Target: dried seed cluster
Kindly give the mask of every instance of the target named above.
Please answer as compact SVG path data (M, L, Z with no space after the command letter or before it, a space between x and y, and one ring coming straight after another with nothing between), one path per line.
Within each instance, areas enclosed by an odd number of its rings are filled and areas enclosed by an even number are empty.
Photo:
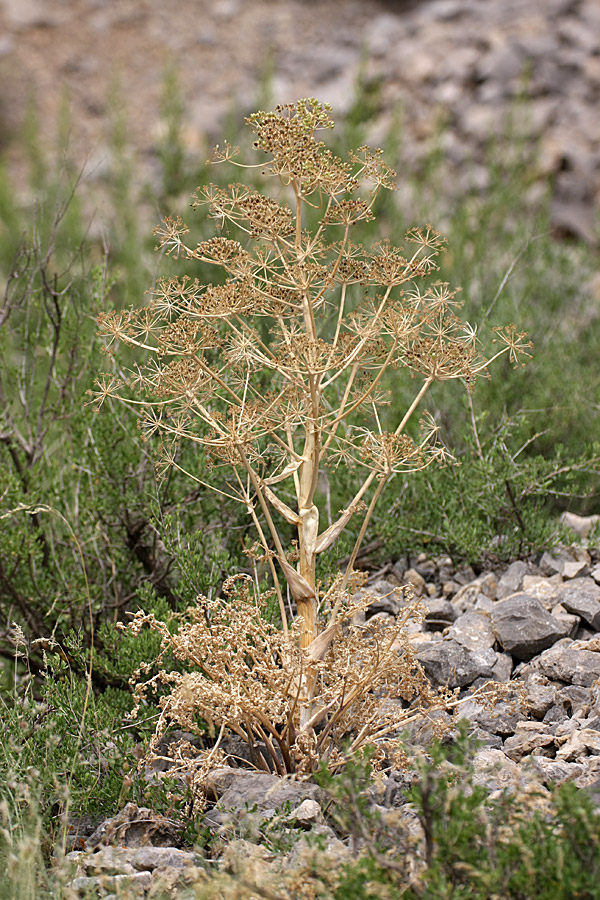
M324 729L331 738L349 730L345 702L379 685L383 668L402 683L421 679L405 668L407 655L382 653L380 638L370 643L340 628L340 614L347 606L354 561L374 507L387 480L395 473L419 470L443 458L433 419L423 415L420 432L406 430L433 382L461 378L468 386L504 353L515 364L530 346L514 326L497 331L498 349L490 359L483 354L475 329L459 319L457 292L441 281L429 280L445 241L431 225L409 230L404 248L382 240L367 248L350 237L355 224L373 219L373 204L380 191L395 187L396 176L377 151L362 147L342 160L329 150L318 134L334 126L328 106L311 99L253 115L247 120L256 135L255 147L264 157L263 174L279 183L279 196L263 194L240 183L199 188L192 205L204 208L226 234L192 245L183 221L168 217L156 231L161 249L174 257L215 266L222 279L207 286L187 276L159 280L147 306L102 315L99 324L109 347L119 340L146 353L148 362L117 378L106 374L97 381L96 403L133 391L144 437L160 436L158 470L161 476L173 465L181 468L177 449L182 440L194 442L212 465L226 465L231 473L226 496L242 503L254 522L258 537L257 556L268 562L281 614L283 632L266 629L258 604L248 608L238 591L234 600L252 620L252 642L247 642L241 621L222 638L216 609L211 609L212 632L199 613L178 639L183 657L199 666L193 673L173 677L173 695L164 708L165 716L190 724L196 714L211 716L244 733L249 741L274 742L287 770L311 764L300 761L334 752L314 735L315 720L328 722ZM363 472L362 484L333 520L323 528L315 499L321 467L343 463ZM317 560L356 515L363 519L346 571L322 597L318 592ZM414 398L391 432L381 429L379 409L387 400L384 375L406 369L414 385ZM238 150L227 145L215 150L214 162L238 165ZM286 586L296 605L299 618L291 628L283 599ZM282 542L280 522L297 533L293 552ZM247 666L253 692L245 694L235 666ZM214 656L211 673L206 670L207 645ZM263 713L272 726L257 725Z

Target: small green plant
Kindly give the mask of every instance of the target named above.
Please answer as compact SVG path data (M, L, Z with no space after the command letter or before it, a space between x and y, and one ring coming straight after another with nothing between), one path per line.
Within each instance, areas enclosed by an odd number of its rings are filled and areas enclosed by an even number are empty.
M393 728L389 716L376 720L374 689L401 692L407 701L427 693L424 679L398 629L387 635L375 627L364 636L349 621L358 608L352 601L357 585L353 563L385 483L396 473L418 472L445 458L433 418L423 411L419 430L412 422L431 385L438 381L463 380L469 387L493 360L506 355L515 365L531 345L514 326L495 330L498 347L490 359L483 354L475 330L457 317L458 294L445 283L429 280L445 240L430 226L409 230L406 250L384 239L367 248L351 239L354 226L373 220L377 194L395 187L396 174L383 161L381 151L361 147L343 160L329 150L318 134L333 127L329 108L312 99L252 115L247 121L256 134L255 147L265 158L258 166L280 186L278 197L238 184L199 188L192 206L207 207L221 234L196 244L187 240L188 229L180 219L167 218L156 231L163 251L179 259L212 265L222 278L209 286L188 275L159 279L148 306L100 315L99 322L109 347L119 341L147 353L146 361L123 373L105 375L97 381L96 404L118 397L139 410L139 427L146 437L159 436L158 475L183 469L179 446L191 441L213 466L225 466L232 475L222 495L241 504L253 521L258 539L248 555L268 568L281 614L282 633L267 630L261 610L264 599L248 580L230 581L226 607L203 600L176 634L140 612L134 628L146 622L162 632L165 644L197 668L190 675L168 676L176 684L163 709L163 720L191 724L197 714L236 729L250 745L263 747L277 771L312 770L323 757L334 762L340 738L355 729L352 750ZM343 465L360 471L359 487L324 528L317 498L321 468ZM354 516L362 519L346 569L327 586L319 583L317 557L334 544ZM381 427L382 409L389 399L382 386L387 372L412 384L412 399L389 431ZM215 150L214 162L238 164L238 151L228 144ZM287 592L299 613L294 626L288 627Z
M414 763L414 784L406 790L403 803L382 813L367 803L368 773L355 763L348 772L324 782L335 802L336 820L357 844L357 859L344 867L334 895L337 900L369 900L373 898L402 896L408 899L448 900L459 897L489 900L493 897L520 900L531 898L596 900L600 895L598 887L600 828L598 813L588 795L570 783L549 790L534 781L526 788L514 786L492 796L488 788L474 781L472 760L477 748L463 722L452 742L435 741Z

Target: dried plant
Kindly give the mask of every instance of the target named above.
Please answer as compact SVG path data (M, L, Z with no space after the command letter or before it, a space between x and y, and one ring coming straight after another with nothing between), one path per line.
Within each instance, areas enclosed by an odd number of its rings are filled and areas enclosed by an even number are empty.
M162 250L173 257L214 266L223 278L208 286L189 276L159 279L147 306L103 315L99 321L109 347L119 341L146 352L148 361L118 378L107 374L97 381L97 403L118 396L137 407L142 434L160 437L159 475L181 466L177 452L180 441L193 441L212 465L226 466L232 475L225 496L244 505L255 526L258 540L252 555L269 566L281 614L282 632L265 624L258 599L244 582L235 582L227 607L203 600L176 636L155 622L178 656L197 666L190 675L171 674L175 689L163 708L166 718L191 725L195 714L237 730L248 742L266 745L271 766L286 771L314 766L317 757L331 755L333 733L375 736L391 726L372 706L386 684L394 684L395 696L427 695L424 680L397 628L391 638L373 630L368 640L347 623L352 615L354 563L372 513L386 482L393 474L414 472L444 458L433 419L423 412L419 430L411 422L433 382L460 378L469 387L493 360L507 353L514 363L529 345L513 325L497 331L499 346L490 359L482 353L475 329L457 317L457 292L441 281L428 281L445 240L430 226L409 230L405 250L384 239L368 248L350 239L354 225L372 220L374 203L381 190L394 189L396 175L383 161L381 151L362 147L342 161L317 136L333 126L329 107L311 99L249 116L263 174L278 183L276 197L237 183L224 188L213 184L196 191L193 207L205 207L223 234L197 244L186 242L187 228L180 219L167 218L156 231ZM364 473L360 486L331 524L323 528L315 499L321 468L349 464ZM346 569L323 591L317 577L317 557L337 540L353 517L363 517ZM413 399L391 432L381 428L381 408L387 401L385 374L403 368L410 372L415 386ZM227 145L215 149L214 162L240 166L237 149ZM286 585L299 615L290 627L283 599ZM365 718L349 726L360 696ZM291 526L297 539L286 547L282 535Z

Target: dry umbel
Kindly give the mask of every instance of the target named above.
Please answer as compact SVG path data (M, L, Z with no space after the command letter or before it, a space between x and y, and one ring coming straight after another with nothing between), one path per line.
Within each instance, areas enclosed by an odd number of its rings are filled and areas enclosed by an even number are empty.
M430 226L409 230L405 249L383 240L368 248L351 240L354 225L373 219L373 204L380 191L394 188L396 177L377 150L361 147L342 161L317 136L333 126L329 107L311 99L250 116L262 173L280 185L277 198L237 183L199 188L192 205L205 208L223 234L194 245L182 220L168 217L156 231L163 251L179 259L213 265L222 281L208 286L188 277L160 279L147 306L102 315L100 325L109 346L120 341L144 351L147 362L117 378L108 374L97 381L96 402L119 396L139 409L141 433L160 436L158 475L180 465L179 443L193 441L212 464L226 466L232 476L222 494L244 506L256 527L258 542L255 554L269 566L283 630L269 627L261 613L261 601L239 582L224 605L203 600L175 636L154 620L178 656L194 665L188 675L171 674L173 693L164 703L163 718L190 725L196 715L238 731L251 746L259 740L270 758L262 762L280 771L312 768L319 757L333 759L334 734L360 734L350 746L389 730L382 698L390 687L394 696L421 696L420 706L436 703L397 628L393 638L371 631L368 639L348 623L354 564L369 521L386 482L393 474L414 472L444 458L433 419L423 412L419 429L412 422L433 382L460 378L469 387L493 360L507 353L514 363L529 345L513 325L497 331L497 349L490 359L483 354L474 328L458 319L456 290L430 278L445 240ZM320 469L350 464L364 476L355 494L324 528L316 501ZM319 590L317 559L336 541L353 517L362 517L346 569L326 590ZM386 372L405 369L414 383L413 398L391 431L381 428ZM214 162L240 166L236 147L216 148ZM288 589L299 615L290 625L284 600ZM296 533L293 547L283 543L290 527Z

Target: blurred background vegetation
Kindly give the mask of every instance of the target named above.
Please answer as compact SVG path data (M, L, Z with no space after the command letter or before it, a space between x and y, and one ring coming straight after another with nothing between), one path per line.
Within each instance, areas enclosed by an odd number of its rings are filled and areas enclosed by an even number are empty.
M129 679L140 663L154 658L153 634L133 640L114 627L140 606L161 614L187 606L197 594L218 591L225 573L249 566L243 551L252 534L243 512L174 472L159 485L155 480L151 445L141 442L134 413L119 406L95 414L87 396L96 376L128 362L103 355L95 321L99 311L142 303L157 274L168 274L173 264L155 254L152 228L163 214L181 215L203 239L214 235L214 225L189 214L189 195L198 184L233 180L224 166L211 169L184 151L185 109L173 68L164 75L162 137L156 147L155 178L150 185L137 182L135 151L126 138L126 102L116 85L111 103L111 164L91 188L68 154L68 110L65 105L56 148L41 146L33 102L20 142L29 173L28 202L19 202L0 158L0 698L5 734L0 750L4 826L27 826L34 798L44 833L59 838L72 814L115 811L126 799L144 799L134 776L136 746L152 728L152 719L133 728L123 717L130 706ZM504 141L490 142L487 153L488 186L449 200L440 164L440 128L425 164L407 174L400 112L385 139L386 160L399 171L400 193L380 200L375 225L354 237L368 243L376 233L400 244L406 228L429 221L449 239L439 278L462 288L463 312L490 347L494 325L515 321L534 341L533 360L517 372L501 364L467 396L462 385L438 384L429 404L457 464L390 482L366 539L377 544L368 561L374 566L423 552L477 565L532 555L565 538L557 519L562 509L584 514L598 512L600 437L600 329L594 317L600 293L597 250L576 239L561 240L551 232L548 213L552 184L542 184L533 205L529 189L536 171L536 147L515 137L507 120ZM364 142L377 107L376 90L358 79L352 109L333 134L334 149L341 153ZM351 493L353 473L330 473L322 509L341 507ZM391 416L410 394L410 383L398 372L390 387ZM250 150L237 110L230 110L225 138ZM185 466L201 478L220 479L220 471L204 475L204 461L184 446ZM333 572L343 546L326 563ZM193 271L208 282L213 273Z

